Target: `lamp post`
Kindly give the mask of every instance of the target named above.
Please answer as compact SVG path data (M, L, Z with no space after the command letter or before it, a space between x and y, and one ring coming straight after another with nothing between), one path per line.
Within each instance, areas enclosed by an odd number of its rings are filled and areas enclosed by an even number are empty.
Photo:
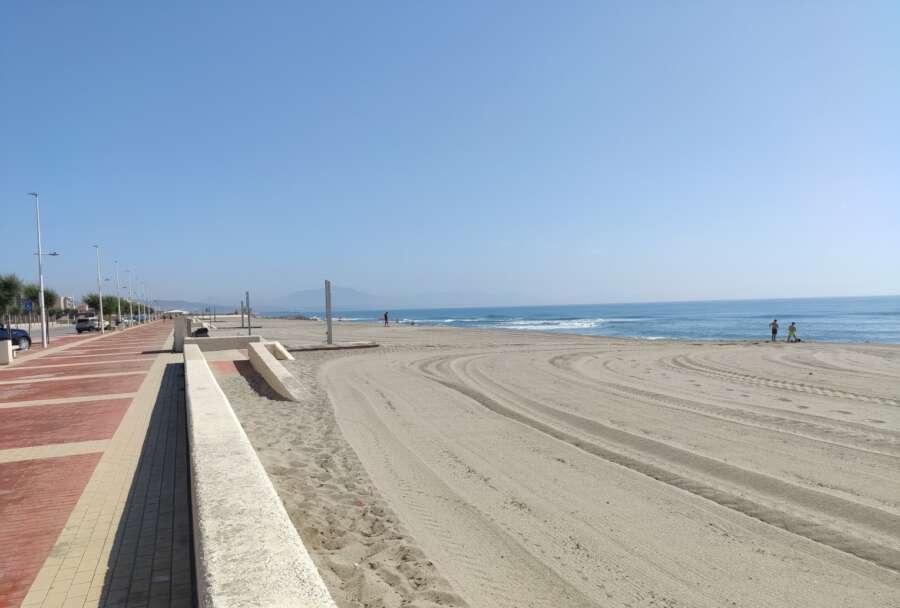
M37 192L31 192L27 194L34 198L36 206L36 221L37 229L38 251L39 289L39 302L41 318L41 329L42 347L46 349L49 344L49 329L47 325L44 291L44 282L42 268L42 259L43 257L40 218L39 195Z
M101 262L100 259L100 245L93 245L96 250L97 264L97 282L98 294L99 316L100 314L99 321L101 334L105 333L104 322L102 294Z
M114 261L115 269L115 280L116 284L117 304L117 326L122 324L121 315L121 303L119 278L118 269L118 264L117 260Z
M129 279L128 281L129 301L128 300L129 308L129 316L133 324L134 322L133 304L132 281L132 273L130 269L125 271L128 275Z
M140 289L140 281L139 282L136 277L137 286L134 289L134 298L136 299L135 306L136 310L135 323L136 325L140 324L141 312Z
M62 255L54 250L53 252L46 253L42 252L33 254L40 259L44 257L56 257ZM46 336L46 341L48 345L50 343L49 322L49 317L47 317L46 322L46 329L47 327ZM43 308L46 309L46 306Z

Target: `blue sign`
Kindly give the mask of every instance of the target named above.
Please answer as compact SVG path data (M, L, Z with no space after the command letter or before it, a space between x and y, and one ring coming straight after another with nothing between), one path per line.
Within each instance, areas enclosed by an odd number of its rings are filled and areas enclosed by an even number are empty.
M33 302L31 301L25 301L23 304L23 308L25 312L32 312L33 308Z

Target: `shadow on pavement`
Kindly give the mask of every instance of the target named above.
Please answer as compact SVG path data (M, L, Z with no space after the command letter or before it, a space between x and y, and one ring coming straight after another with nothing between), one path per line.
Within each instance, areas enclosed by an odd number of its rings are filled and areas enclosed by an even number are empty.
M183 364L168 364L165 369L159 394L155 403L139 461L109 559L100 605L107 607L154 607L159 606L196 607L193 561L192 529Z

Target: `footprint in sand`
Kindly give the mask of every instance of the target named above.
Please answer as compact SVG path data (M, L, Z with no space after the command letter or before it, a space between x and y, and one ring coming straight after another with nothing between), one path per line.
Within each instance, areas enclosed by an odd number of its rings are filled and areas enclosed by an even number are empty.
M799 405L798 404L797 408L802 410L809 409L809 406Z
M839 413L845 415L852 415L853 412L848 411L844 410L832 410L832 412L837 413Z

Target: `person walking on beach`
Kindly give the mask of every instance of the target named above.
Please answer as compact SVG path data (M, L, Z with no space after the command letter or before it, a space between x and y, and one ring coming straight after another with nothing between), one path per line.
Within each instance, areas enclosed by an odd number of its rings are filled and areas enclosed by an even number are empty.
M774 319L769 326L771 330L771 341L775 343L777 338L778 328L779 328L777 319Z
M794 342L798 342L799 340L796 334L796 323L792 322L789 326L788 330L789 334L788 335L787 342L791 343Z
M389 315L387 311L385 311L383 317L384 325L386 328L389 324Z

